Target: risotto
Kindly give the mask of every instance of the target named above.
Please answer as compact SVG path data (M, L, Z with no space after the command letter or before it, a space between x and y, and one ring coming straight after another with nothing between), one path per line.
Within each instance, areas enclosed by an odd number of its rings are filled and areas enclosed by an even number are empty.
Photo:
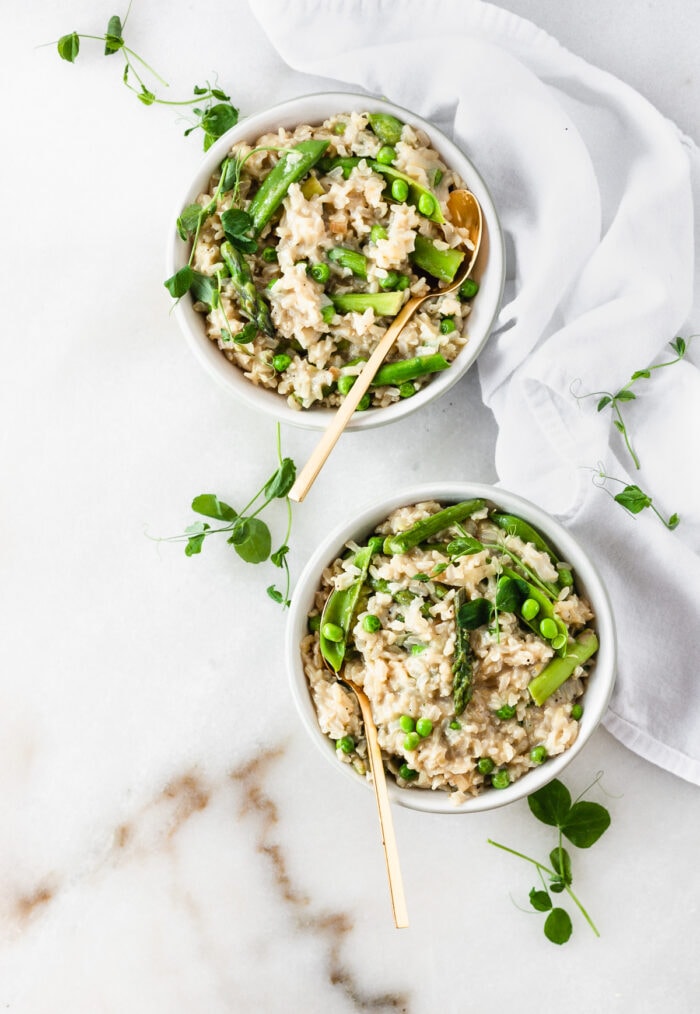
M503 788L546 760L568 749L576 739L590 661L598 647L590 604L576 587L574 575L536 530L520 518L503 513L487 501L475 500L445 507L432 500L395 510L363 547L354 543L324 571L309 618L309 631L301 646L304 668L321 729L334 743L338 758L369 778L366 743L357 698L334 677L339 671L364 689L370 701L385 764L400 787L446 790L456 805L483 791Z
M463 185L420 130L387 114L352 113L336 114L321 124L263 134L250 144L236 143L195 204L184 210L178 224L182 239L192 239L192 254L188 268L195 308L206 316L206 334L252 383L275 391L297 410L338 406L402 305L412 296L443 287L453 279L471 245L467 230L453 226L444 214L450 191ZM406 325L359 408L382 407L415 394L436 372L447 369L467 341L466 322L477 284L470 279L456 292L427 301Z

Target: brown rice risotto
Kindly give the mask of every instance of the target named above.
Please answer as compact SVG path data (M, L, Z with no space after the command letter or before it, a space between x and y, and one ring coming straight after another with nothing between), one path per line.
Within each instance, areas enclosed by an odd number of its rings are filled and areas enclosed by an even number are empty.
M186 281L173 294L191 293L196 309L206 316L206 334L253 384L276 391L295 409L338 406L399 309L410 297L447 284L454 278L470 244L467 231L451 225L444 213L449 192L464 185L420 130L389 115L351 112L334 115L318 126L305 124L264 134L251 143L237 142L195 203L184 209L177 224L181 237L193 244L188 266L177 274ZM428 301L407 324L359 408L382 407L415 394L438 371L448 368L467 341L465 324L477 285L470 278L457 292Z
M366 745L359 708L354 694L333 675L341 670L364 690L370 700L385 764L401 788L445 789L456 805L488 788L502 789L534 767L569 748L576 740L589 662L598 647L591 608L569 568L531 525L481 499L443 507L433 500L395 510L363 547L354 543L324 571L309 618L309 633L301 644L302 659L321 730L334 742L338 758L369 777Z

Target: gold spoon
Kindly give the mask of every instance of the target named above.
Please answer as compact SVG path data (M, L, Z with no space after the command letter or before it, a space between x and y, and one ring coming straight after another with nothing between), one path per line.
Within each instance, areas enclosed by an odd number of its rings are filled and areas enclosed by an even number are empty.
M363 689L342 674L342 670L337 674L324 658L325 665L337 680L350 689L357 698L362 716L368 751L368 756L378 811L388 877L394 920L396 928L406 928L409 924L403 885L383 762L370 702ZM322 630L325 605L321 620Z
M413 297L401 308L354 383L296 480L289 493L289 498L298 503L304 499L375 375L404 326L419 307L428 299L456 291L472 271L480 246L483 228L481 208L473 194L466 190L455 190L450 193L447 202L450 219L455 226L467 229L473 247L470 257L463 262L463 266L450 284L444 288L431 291L424 295Z

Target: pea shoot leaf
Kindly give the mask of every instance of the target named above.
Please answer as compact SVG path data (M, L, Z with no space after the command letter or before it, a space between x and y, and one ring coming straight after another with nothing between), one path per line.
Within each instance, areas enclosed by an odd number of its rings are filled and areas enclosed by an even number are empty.
M532 888L529 894L529 899L532 906L535 910L540 912L549 911L552 907L551 899L546 891Z
M683 358L686 352L687 348L687 342L681 337L677 337L675 340L669 343L671 347L676 353L680 358Z
M198 204L190 204L183 209L176 223L179 235L185 241L195 233L200 221L203 208Z
M636 395L631 391L627 389L622 389L616 393L613 400L620 402L624 402L634 400L636 400Z
M637 514L652 504L652 499L636 485L632 484L627 486L619 493L614 496L614 500L620 504L633 514Z
M257 241L249 235L253 223L249 213L237 208L229 208L221 214L221 223L227 240L235 247L244 253L254 253L258 246Z
M193 499L191 506L195 512L204 516L219 520L230 521L235 521L238 516L237 512L231 507L213 494L201 494Z
M185 534L189 536L185 549L185 553L188 557L199 554L202 548L203 542L210 527L207 523L201 522L196 522L185 529Z
M481 542L469 536L464 536L451 541L447 547L448 555L453 558L457 558L464 555L472 555L481 552L484 548Z
M610 825L611 819L608 810L599 803L584 801L574 803L561 826L561 831L572 844L579 848L589 848L600 838ZM557 868L552 860L552 865Z
M571 808L571 796L567 788L559 780L555 779L528 797L528 803L531 811L536 818L547 825L561 827L565 820Z
M647 379L651 377L651 372L648 368L635 371L632 375L631 380L635 381L639 379Z
M241 168L239 159L235 157L224 159L221 166L221 192L225 193L233 189L238 182L240 175Z
M124 47L124 40L122 36L122 25L120 17L117 14L109 18L107 30L105 34L105 44L104 55L112 55Z
M514 613L518 611L522 603L527 596L528 590L526 583L517 581L506 575L499 578L497 585L497 591L495 601L496 609L503 612Z
M278 567L283 567L285 562L285 558L289 551L289 546L283 545L277 550L271 554L270 559L273 564Z
M273 584L267 587L266 591L268 595L271 599L279 604L283 605L288 604L283 595Z
M490 619L491 611L491 603L486 598L478 598L466 602L461 605L458 611L457 618L458 625L463 628L469 630L473 630L488 623Z
M292 459L285 457L276 471L266 484L264 490L264 494L267 499L281 498L286 496L294 483L296 475L296 468Z
M228 102L220 102L203 111L200 111L200 124L205 134L204 146L207 151L212 143L235 125L238 121L239 111Z
M57 49L60 57L68 62L73 63L79 54L80 44L80 40L77 32L64 35L57 41Z
M572 868L570 856L566 849L556 848L550 852L549 858L552 866L562 883L568 885L572 884Z
M678 513L673 513L669 518L667 523L667 527L671 530L675 529L678 525L680 521L680 517L679 517Z
M184 266L163 283L173 298L179 299L188 292L194 281L194 272L192 268L188 266Z
M558 908L553 908L546 920L544 926L544 932L546 937L552 942L558 944L562 944L568 941L571 936L573 928L570 917L564 909Z
M612 398L607 395L600 399L597 405L597 411L599 412L603 410L608 405L612 403Z
M248 344L253 341L258 333L259 329L257 324L251 321L248 321L239 332L232 336L233 341L238 344Z
M209 276L192 269L192 279L190 287L193 299L210 307L214 308L218 300L218 292L217 281L214 276Z
M269 558L271 547L271 534L267 525L258 518L245 518L243 524L236 529L229 540L233 545L239 556L246 562L256 564L263 562ZM237 541L233 542L233 534L238 534Z

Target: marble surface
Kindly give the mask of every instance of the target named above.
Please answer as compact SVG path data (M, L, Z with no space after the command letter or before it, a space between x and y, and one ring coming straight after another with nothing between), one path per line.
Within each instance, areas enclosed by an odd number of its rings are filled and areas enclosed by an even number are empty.
M567 781L576 795L605 772L590 796L610 807L613 826L592 852L575 855L576 885L602 933L599 941L578 917L570 944L557 950L541 934L541 916L522 913L533 879L527 866L487 845L488 836L544 858L552 845L546 828L531 821L525 804L467 818L433 817L401 809L394 814L412 927L393 930L373 799L363 786L347 787L304 736L288 693L282 648L283 615L264 593L273 569L245 568L220 545L189 561L177 545L149 540L181 531L192 495L211 490L237 504L274 468L274 424L245 412L201 372L175 327L163 283L165 239L182 185L199 161L199 141L184 138L175 110L142 107L121 85L118 61L87 47L73 68L39 45L73 29L101 32L109 14L86 0L71 0L61 8L39 0L17 8L2 70L6 93L15 95L2 167L6 240L3 245L2 510L0 681L0 1009L32 1014L327 1011L498 1012L507 1009L691 1014L698 995L698 789L637 758L601 729L571 768ZM397 483L455 475L449 440L462 433L460 476L492 482L494 428L473 373L419 418L417 449L413 424L394 425L390 467L376 457L376 433L348 434L294 521L291 569L297 574L321 529ZM167 76L174 97L216 72L245 112L306 90L305 78L281 67L246 6L215 0L202 10L179 0L165 7L136 0L128 27L131 44ZM656 22L644 0L628 3L611 39L590 29L601 2L554 14L546 2L503 4L581 43L581 53L628 77L688 131L697 128L696 7L675 1L685 19ZM284 429L284 451L301 462L314 444L314 434ZM652 52L673 75L686 66L688 79L676 93L646 59Z

